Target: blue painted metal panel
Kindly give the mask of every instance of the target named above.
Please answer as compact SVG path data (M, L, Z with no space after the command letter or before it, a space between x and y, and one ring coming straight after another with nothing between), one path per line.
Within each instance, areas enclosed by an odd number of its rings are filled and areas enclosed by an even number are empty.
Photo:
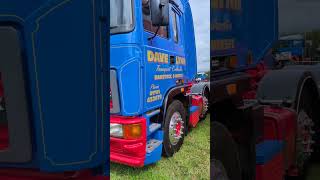
M178 27L180 40L178 44L174 43L172 28L172 18L170 18L169 39L156 36L152 41L147 39L154 34L144 31L143 22L143 17L141 5L141 1L134 1L134 29L130 32L111 35L111 68L116 70L118 79L121 111L119 114L125 116L140 115L154 109L161 107L168 91L176 86L176 79L183 79L185 83L189 82L195 77L197 69L195 41L193 23L191 9L188 0L176 0L179 7L170 6L170 11L176 10L179 15L178 20L180 24ZM164 62L151 62L152 57L161 56ZM184 62L170 65L170 56L174 56L176 61ZM126 71L126 75L122 74ZM133 65L133 60L136 65ZM130 63L131 65L129 70Z
M116 69L117 73L117 78L118 86L120 90L119 93L120 99L124 99L127 101L120 101L120 107L121 113L129 116L138 114L142 112L142 103L141 99L143 98L142 85L142 64L141 66L142 51L139 46L132 44L133 45L128 44L124 45L111 45L111 68Z
M190 112L191 113L196 112L199 108L199 106L191 106L189 110Z
M106 136L106 127L107 121L105 108L106 104L106 98L104 92L108 92L107 87L103 82L107 78L102 72L103 68L109 70L107 59L103 50L104 46L102 39L108 31L106 22L99 21L99 17L108 14L109 9L103 0L80 1L72 0L38 0L30 2L24 2L16 0L0 1L0 22L11 24L22 32L21 41L25 55L26 75L30 96L30 112L33 119L32 124L34 132L33 157L32 162L24 164L1 164L1 166L14 167L28 167L39 168L46 171L66 171L97 167L106 162L107 150L105 145L109 140Z
M283 145L283 141L269 140L267 141L265 141L256 145L256 164L261 165L265 164L272 160L272 158L279 154L277 153L282 153Z
M186 78L190 80L194 78L197 72L197 55L196 46L195 33L193 20L192 11L189 2L189 0L184 0L180 1L182 2L184 9L184 17L183 15L184 22L184 29L183 27L184 33L184 37L185 41L184 42L185 56L187 60L187 69Z
M264 0L260 1L250 0L236 0L233 4L229 4L229 1L223 0L224 1L213 0L213 8L211 12L211 24L213 28L211 30L211 43L212 47L211 52L211 57L228 56L237 56L238 62L238 68L244 68L248 67L247 62L247 58L250 53L253 57L253 64L258 64L272 47L274 43L278 38L278 27L277 4L277 0Z
M146 156L144 164L145 165L151 164L156 162L160 160L162 155L162 146L163 148L162 142L157 148L150 153L146 153ZM162 130L162 128L161 126L158 130L151 132L150 133L149 128L147 128L146 132L147 136L147 142L152 139L155 139L161 142L163 141L164 133ZM146 127L148 127L150 126L150 119L154 116L159 114L160 112L160 110L157 110L152 113L144 115L145 119L146 117L146 123L147 121Z
M144 164L145 165L151 164L156 162L160 160L162 155L162 150L163 144L160 144L157 148L150 153L148 153L146 154L146 158ZM162 130L159 130L157 131L153 134L152 139L156 139L160 141L163 141L163 138L164 134Z

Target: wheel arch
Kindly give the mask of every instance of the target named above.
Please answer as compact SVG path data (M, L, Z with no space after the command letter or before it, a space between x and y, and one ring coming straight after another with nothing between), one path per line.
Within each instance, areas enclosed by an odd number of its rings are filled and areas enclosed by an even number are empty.
M298 109L301 94L304 89L307 88L311 89L316 99L319 99L319 90L317 82L320 82L320 76L315 75L318 74L310 70L292 69L282 69L280 70L272 71L266 74L260 83L258 88L257 95L257 100L263 104L279 104L296 109Z
M200 95L205 95L205 93L209 93L208 96L210 93L210 88L209 83L201 82L203 83L198 83L193 85L191 89L191 93L202 94Z
M185 96L183 91L182 90L182 89L186 90L186 86L178 86L173 88L168 91L164 99L163 104L161 109L162 115L162 123L164 123L165 117L166 112L168 107L173 100L179 100L184 104L185 108L186 106L189 101L188 96ZM187 121L188 123L188 120Z

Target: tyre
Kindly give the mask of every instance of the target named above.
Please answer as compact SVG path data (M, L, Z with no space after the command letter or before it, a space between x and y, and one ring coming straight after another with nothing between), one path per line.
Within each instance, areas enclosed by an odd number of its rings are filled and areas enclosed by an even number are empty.
M206 117L208 113L210 105L209 104L209 92L206 90L203 95L203 105L201 110L200 119L201 120L207 119L206 118Z
M298 114L297 121L296 146L296 162L298 170L299 176L302 177L304 176L304 170L305 170L308 163L310 161L314 146L314 129L315 125L314 121L316 117L316 113L314 107L314 102L311 89L307 87L304 87L300 95L299 100L297 104L297 110Z
M242 178L241 172L240 159L237 145L228 130L223 124L216 122L211 122L211 146L210 144L211 150L211 157L217 162L221 163L219 170L220 172L218 175L223 177L223 171L225 171L228 178L228 179L233 180L241 180Z
M222 163L219 161L215 159L213 159L210 164L211 168L210 170L211 174L210 175L211 179L216 180L229 180L228 176L227 175L226 171Z
M184 134L186 126L186 111L182 103L178 100L174 100L169 106L166 113L164 125L164 142L163 140L164 154L165 156L169 157L173 156L173 154L179 151L183 143L184 139Z

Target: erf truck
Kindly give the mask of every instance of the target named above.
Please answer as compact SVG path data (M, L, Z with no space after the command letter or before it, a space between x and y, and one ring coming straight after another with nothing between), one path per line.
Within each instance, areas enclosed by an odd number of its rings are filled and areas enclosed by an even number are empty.
M107 110L109 98L108 88L109 76L109 57L107 53L108 32L109 10L107 1L103 0L36 0L32 1L10 0L0 1L0 71L1 75L0 96L1 102L0 115L0 179L21 179L26 180L49 179L99 179L107 179L104 175L108 175L109 161L109 153L108 114Z
M191 93L192 81L196 74L196 52L194 32L191 10L188 0L111 0L111 19L110 23L111 43L110 52L111 56L110 77L110 160L114 162L136 167L141 167L156 162L161 159L162 154L169 157L178 152L182 145L189 127L195 127L200 117L204 118L207 108L203 102L206 98L200 93Z
M291 65L279 70L268 71L263 63L271 58L271 49L278 40L279 36L302 33L319 29L318 12L320 6L318 2L312 1L264 0L212 0L211 25L212 29L211 50L211 91L210 102L212 110L211 135L211 155L212 171L211 178L216 179L245 180L280 180L287 176L301 179L304 174L304 168L311 159L318 159L319 154L320 106L319 102L320 65Z

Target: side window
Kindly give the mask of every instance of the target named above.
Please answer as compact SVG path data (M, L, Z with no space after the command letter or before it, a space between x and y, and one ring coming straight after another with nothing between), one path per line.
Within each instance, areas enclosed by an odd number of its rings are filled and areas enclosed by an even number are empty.
M150 9L149 2L151 0L144 0L142 1L143 7L143 20L144 30L152 33L156 33L158 27L152 25ZM158 35L158 36L165 37L163 38L168 38L168 27L166 26L162 26L159 28Z
M173 28L172 27L173 31L173 38L176 43L180 42L179 41L179 31L178 26L179 28L178 23L178 16L173 10L172 14L172 18Z

